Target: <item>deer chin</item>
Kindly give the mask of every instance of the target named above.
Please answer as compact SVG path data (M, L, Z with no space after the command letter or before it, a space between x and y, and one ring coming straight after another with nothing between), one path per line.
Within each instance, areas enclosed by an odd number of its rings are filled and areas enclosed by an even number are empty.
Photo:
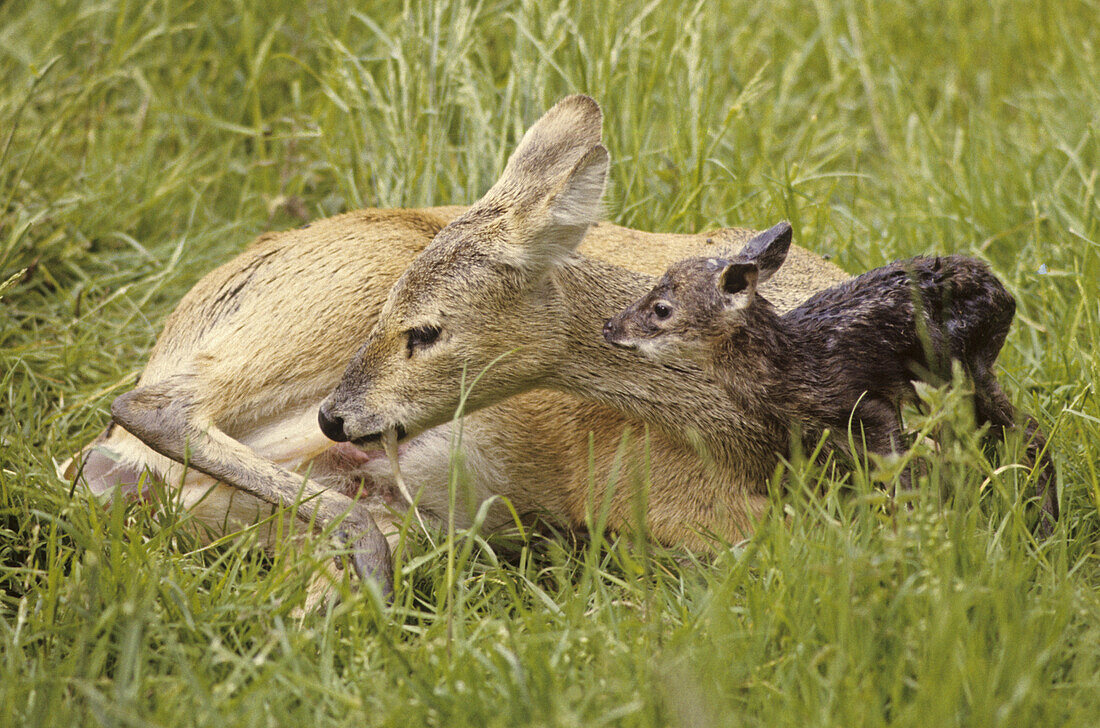
M396 427L385 430L382 439L383 447L387 456L395 483L405 502L413 511L424 534L428 532L427 528L410 491L403 478L400 466L398 441L400 436Z
M666 353L672 348L666 343L658 341L654 339L643 339L636 342L635 348L641 355L651 359L658 359L662 354Z
M605 337L608 344L615 348L627 351L633 351L637 350L638 346L636 342L632 340L623 340L608 338Z

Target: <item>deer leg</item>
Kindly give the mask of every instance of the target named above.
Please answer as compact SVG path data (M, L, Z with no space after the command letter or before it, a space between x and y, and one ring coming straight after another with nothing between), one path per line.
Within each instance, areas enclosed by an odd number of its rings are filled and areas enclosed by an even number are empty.
M1020 417L994 376L994 364L1007 336L1015 311L1015 301L997 284L996 289L990 288L990 295L973 299L979 303L977 308L962 317L966 324L957 330L953 353L967 366L975 387L975 415L979 424L989 423L991 436L1003 441L1007 430L1017 429ZM1047 441L1036 420L1029 415L1023 414L1027 457L1031 468L1037 468L1037 496L1041 509L1039 530L1042 535L1049 535L1059 514L1055 484L1055 466L1046 449Z
M387 596L392 593L392 566L387 542L368 510L345 495L324 488L265 459L227 435L201 414L194 398L185 384L168 381L138 388L120 396L112 403L112 414L116 422L157 452L273 505L287 507L297 504L299 518L324 525L338 521L336 535L350 546L352 564L360 578L376 578Z

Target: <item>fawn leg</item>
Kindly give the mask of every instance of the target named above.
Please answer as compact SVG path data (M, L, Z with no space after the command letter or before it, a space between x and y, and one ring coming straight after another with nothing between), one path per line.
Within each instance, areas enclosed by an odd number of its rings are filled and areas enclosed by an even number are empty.
M116 398L112 405L112 414L116 422L140 439L153 450L274 505L288 507L298 502L298 514L304 520L314 519L321 525L343 519L336 534L352 547L352 565L361 578L376 578L387 596L392 593L392 566L386 540L369 512L347 496L328 490L265 459L227 435L201 414L185 384L169 380L157 384L138 388Z
M1055 466L1046 447L1047 441L1036 420L1025 412L1024 419L1027 457L1031 468L1037 468L1037 494L1042 512L1039 527L1041 536L1049 536L1053 529L1053 524L1060 517L1055 488ZM1016 411L996 379L990 374L979 380L975 380L975 410L978 423L991 423L990 434L1003 442L1007 430L1018 428Z
M1003 440L1007 430L1018 428L1018 415L997 381L993 371L994 364L1007 336L1015 311L1015 303L1011 296L998 284L986 286L986 294L967 299L971 306L957 317L957 327L953 336L953 355L960 359L968 369L975 387L975 413L978 424L990 423L990 436ZM1030 466L1037 469L1037 495L1041 509L1039 530L1042 535L1049 535L1059 514L1055 485L1055 467L1046 449L1046 439L1033 417L1025 414L1024 419L1027 454Z
M853 438L857 446L862 445L863 451L885 456L899 454L903 448L902 425L896 404L887 400L877 398L862 400L856 409L853 426L858 425L862 427L862 440L853 427ZM912 477L908 467L899 476L899 482L903 491L912 490Z

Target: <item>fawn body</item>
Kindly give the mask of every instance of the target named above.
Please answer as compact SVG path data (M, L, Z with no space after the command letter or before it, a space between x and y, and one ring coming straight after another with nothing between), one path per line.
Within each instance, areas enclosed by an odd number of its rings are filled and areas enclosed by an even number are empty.
M722 381L734 407L751 415L739 421L738 439L770 469L791 444L792 424L801 430L804 448L812 448L827 429L832 447L847 453L850 437L858 449L881 454L897 452L901 446L900 404L915 399L914 379L938 384L951 379L951 361L958 360L974 384L977 423L989 423L997 437L1016 425L1016 413L992 371L1013 319L1016 302L984 262L960 256L917 258L891 263L818 293L781 316L756 287L781 268L791 242L790 226L783 222L749 242L741 253L728 259L698 257L675 263L650 292L605 324L605 340L619 348L634 349L657 362L696 362ZM1027 420L1028 452L1033 464L1041 459L1038 488L1044 511L1057 519L1052 463L1045 453L1045 439L1030 416Z
M170 486L200 521L218 533L248 524L269 513L270 504L287 505L304 495L298 515L325 523L344 514L344 535L357 543L357 568L385 575L387 560L375 521L390 521L389 505L400 507L385 460L345 444L335 445L317 429L317 405L336 385L358 346L383 314L388 291L437 234L471 217L491 224L507 216L509 240L557 246L562 238L607 262L654 273L684 255L741 244L751 232L730 229L704 235L653 235L563 214L537 206L561 184L563 158L567 167L599 144L600 109L588 98L570 96L549 112L528 132L508 167L523 169L523 183L491 201L498 217L486 216L486 206L355 212L315 222L303 229L263 235L241 255L203 278L184 298L165 324L136 388L118 398L111 409L116 422L76 457L68 470L99 492L136 483L145 468ZM626 429L641 434L645 424L597 402L535 390L463 419L460 452L475 490L457 520L466 524L481 501L494 495L506 495L520 513L539 513L566 526L583 526L591 498L599 499L610 472L648 457L654 488L668 493L671 502L653 515L654 530L664 542L696 544L694 508L714 509L705 494L678 493L709 472L694 450L680 439L657 438L648 452L635 436L623 451L619 440ZM403 441L401 465L427 516L445 517L454 406L431 423L443 426ZM776 278L772 296L792 303L845 277L837 267L806 251L795 250L787 277ZM617 301L637 296L653 282L648 276L626 272ZM625 494L612 496L611 527L625 527L634 514ZM740 533L755 504L735 506L723 533ZM586 187L586 215L597 208L603 177L596 188ZM491 511L489 529L509 523L507 509ZM586 347L598 350L599 325L594 326ZM589 276L588 284L602 291L600 276ZM469 372L476 375L480 359L471 356ZM458 377L448 382L457 403ZM589 493L590 468L598 491Z

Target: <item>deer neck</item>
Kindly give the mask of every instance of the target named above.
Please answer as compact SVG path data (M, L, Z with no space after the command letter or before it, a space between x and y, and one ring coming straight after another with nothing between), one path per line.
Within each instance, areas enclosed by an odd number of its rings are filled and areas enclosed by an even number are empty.
M742 312L743 320L721 340L713 354L712 374L723 383L733 405L742 410L787 419L796 418L803 399L802 392L813 385L812 362L805 356L799 331L791 327L765 299L759 299Z

